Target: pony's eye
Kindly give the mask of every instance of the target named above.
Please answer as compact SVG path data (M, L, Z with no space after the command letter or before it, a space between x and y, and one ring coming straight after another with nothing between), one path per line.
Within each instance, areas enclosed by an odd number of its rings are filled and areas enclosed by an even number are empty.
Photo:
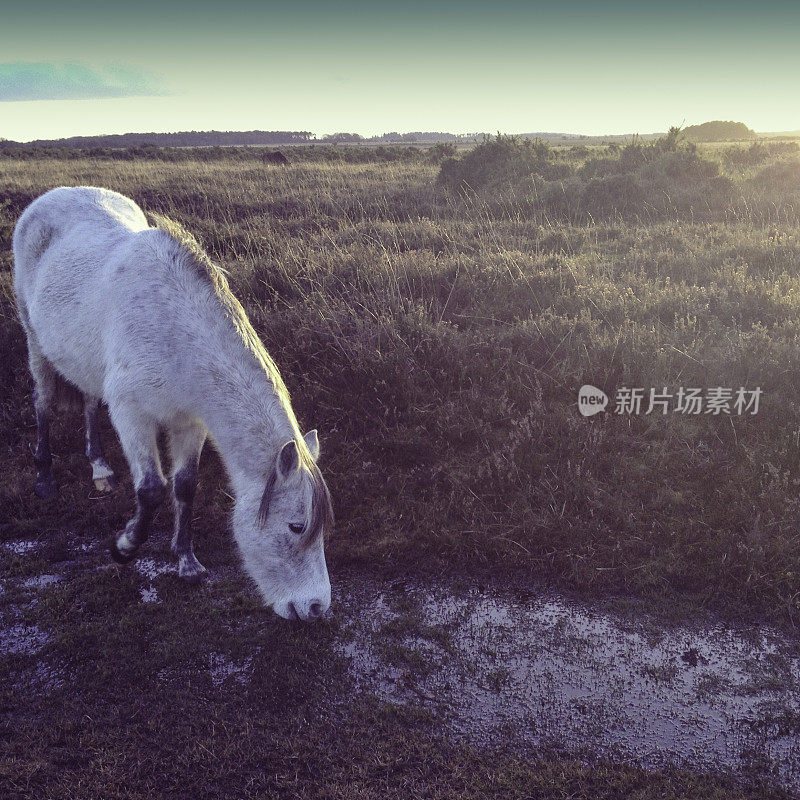
M292 532L296 533L300 533L304 530L304 525L300 524L297 524L289 523L289 528Z

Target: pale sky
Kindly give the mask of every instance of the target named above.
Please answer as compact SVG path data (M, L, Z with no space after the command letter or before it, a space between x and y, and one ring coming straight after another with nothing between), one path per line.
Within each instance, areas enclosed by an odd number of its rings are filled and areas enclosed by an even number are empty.
M0 137L20 140L139 131L216 130L307 130L319 134L350 130L366 135L394 131L506 132L561 131L588 134L650 132L717 119L742 121L758 131L800 130L800 3L675 2L648 9L640 3L576 0L567 4L525 2L394 2L390 4L309 0L303 3L227 2L161 3L145 0L122 7L109 3L43 1L4 8L0 40Z

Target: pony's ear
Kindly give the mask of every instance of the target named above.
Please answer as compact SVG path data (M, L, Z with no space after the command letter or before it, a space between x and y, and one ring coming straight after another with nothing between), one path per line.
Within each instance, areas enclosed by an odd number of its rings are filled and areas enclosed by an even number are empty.
M295 440L291 440L283 445L278 455L277 462L277 473L284 479L290 477L295 471L299 469L299 457Z
M320 447L317 430L313 429L305 434L304 437L305 442L315 462L319 459L320 451Z

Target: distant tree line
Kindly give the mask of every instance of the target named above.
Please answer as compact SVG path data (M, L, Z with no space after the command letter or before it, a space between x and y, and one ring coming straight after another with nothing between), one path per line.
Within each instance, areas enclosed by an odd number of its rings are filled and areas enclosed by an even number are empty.
M464 142L481 140L485 135L481 133L457 134L445 132L414 132L404 133L392 132L370 137L364 137L356 133L339 132L332 134L328 134L314 141L327 144L368 143L389 143L393 144L410 143Z
M276 164L304 162L329 162L362 163L398 161L423 161L439 165L444 158L455 156L458 148L454 142L441 142L422 147L406 144L378 144L371 146L355 146L330 144L313 140L305 145L282 145L279 150L271 146L252 146L162 147L150 144L127 147L76 147L60 146L54 147L25 144L4 148L0 142L0 159L22 161L42 159L78 160L87 158L120 161L159 161L176 163L192 161L213 162L227 161Z
M391 143L401 143L405 142L424 143L469 141L483 138L484 134L480 133L454 134L446 132L415 132L405 133L392 132L373 137L368 141L377 141Z
M726 121L717 120L687 127L682 130L683 135L688 141L701 142L744 141L756 138L756 133L742 122Z
M0 149L59 148L81 149L102 148L193 147L220 147L294 145L312 142L324 144L391 143L423 143L473 141L482 138L483 134L456 134L441 132L386 133L379 136L366 138L357 133L339 132L318 137L310 131L234 131L190 131L170 133L135 133L81 136L47 140L43 139L25 143L0 138Z
M171 133L133 133L90 136L78 136L53 140L39 140L27 143L0 140L0 148L29 147L51 147L82 148L103 147L120 148L148 146L171 147L197 147L299 144L313 140L314 133L306 131L190 131Z
M325 145L356 144L407 144L462 143L479 142L488 136L482 133L455 134L447 132L389 132L368 138L353 132L336 132L319 137L310 131L255 131L189 131L170 133L135 133L82 136L22 143L0 138L0 150L29 149L55 149L62 148L83 150L93 148L188 148L299 145L314 143ZM685 139L693 142L716 141L743 141L755 139L756 134L742 122L712 121L682 129ZM568 134L539 133L535 134L520 134L518 138L544 140L580 139L589 141L589 137ZM626 141L630 136L611 136L603 139ZM656 134L638 138L657 138Z

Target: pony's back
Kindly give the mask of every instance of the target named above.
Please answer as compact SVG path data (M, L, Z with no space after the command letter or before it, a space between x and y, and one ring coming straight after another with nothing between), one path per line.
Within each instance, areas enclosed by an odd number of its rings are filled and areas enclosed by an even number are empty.
M20 317L29 340L33 338L39 349L61 375L87 393L102 397L105 361L104 342L108 340L109 274L122 262L137 233L149 227L144 214L134 202L115 192L98 188L78 187L53 189L34 201L22 214L15 228L13 239L14 265L14 285Z
M32 202L25 210L15 226L12 244L15 258L15 277L22 282L35 271L40 259L52 245L68 244L71 239L75 245L79 242L78 232L88 230L101 234L118 236L148 228L148 223L141 209L130 199L113 191L91 187L61 187L49 191Z
M131 200L118 193L103 189L88 187L61 187L49 191L32 202L25 210L15 226L12 243L14 258L15 289L18 303L26 312L43 282L57 287L65 279L73 283L84 277L91 278L92 269L102 266L103 261L95 256L105 248L105 252L122 242L134 232L148 228L148 223L141 209Z
M21 216L14 233L15 283L19 313L29 339L61 376L85 393L108 400L115 394L135 394L146 399L152 413L161 419L180 410L196 413L209 392L203 382L230 380L230 373L217 369L221 359L272 372L278 390L284 387L237 300L231 295L223 271L214 265L186 230L154 214L155 227L150 225L144 213L132 200L109 190L82 187L54 189L32 203Z

